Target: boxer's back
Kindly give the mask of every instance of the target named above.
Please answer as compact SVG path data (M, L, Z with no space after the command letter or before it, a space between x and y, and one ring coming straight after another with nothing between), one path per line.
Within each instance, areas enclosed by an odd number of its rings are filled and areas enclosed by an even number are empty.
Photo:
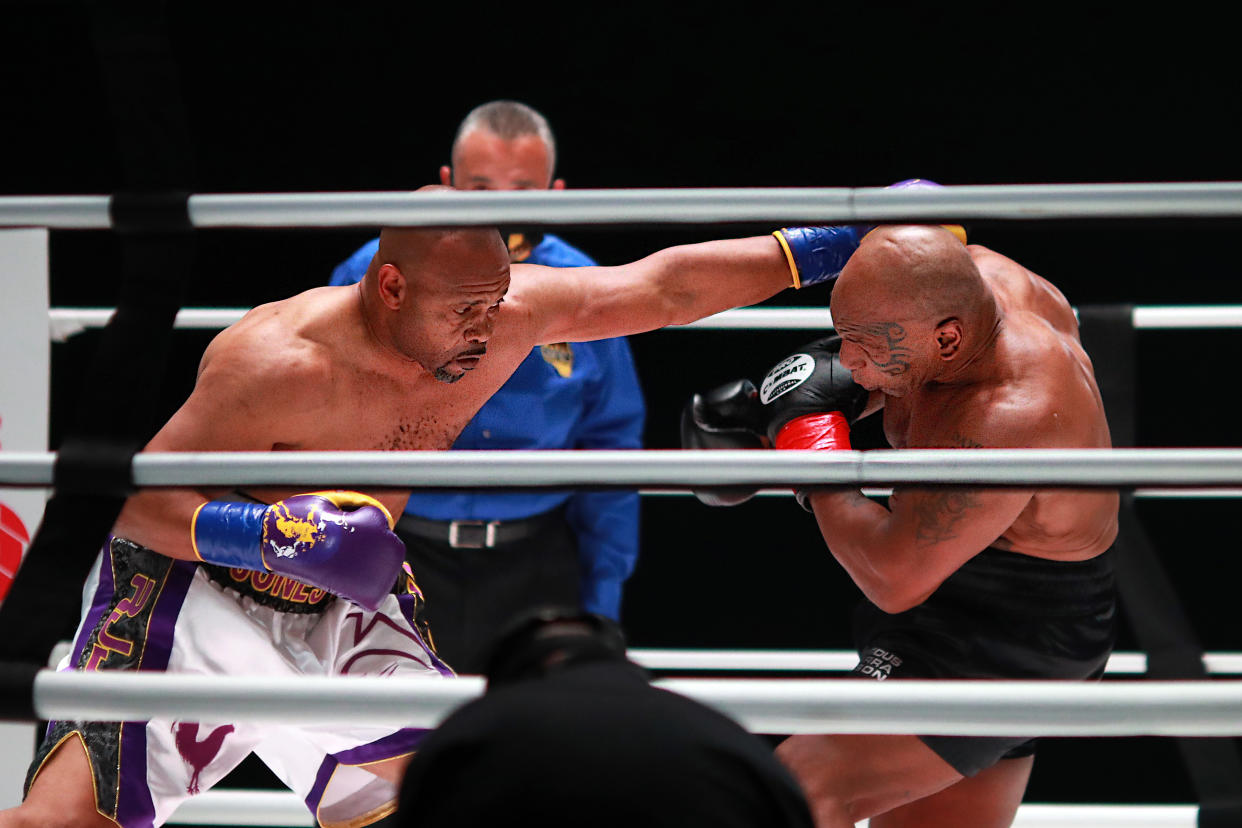
M886 425L904 422L904 428L890 429L890 440L905 447L1108 448L1111 444L1104 408L1089 359L1079 343L1076 320L1067 299L1051 284L1006 257L976 245L969 250L1002 309L1003 321L994 349L994 365L986 380L963 387L933 387L909 400L886 401ZM1044 558L1072 560L1087 559L1107 549L1116 535L1117 492L1041 488L995 546Z

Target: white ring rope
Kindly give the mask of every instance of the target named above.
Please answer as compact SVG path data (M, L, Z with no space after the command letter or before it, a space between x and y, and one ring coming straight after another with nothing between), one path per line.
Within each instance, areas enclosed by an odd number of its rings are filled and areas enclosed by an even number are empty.
M648 669L675 672L709 671L714 672L748 671L759 672L849 672L858 662L858 653L846 650L747 650L656 648L634 648L629 650L629 658ZM1109 675L1141 675L1147 673L1147 656L1143 652L1117 651L1110 656L1105 672ZM1242 675L1242 652L1204 653L1202 661L1206 672L1213 675Z
M305 826L309 828L316 824L302 800L294 794L281 791L238 789L229 790L213 789L189 799L178 808L169 824L200 825ZM1088 828L1196 828L1198 805L1077 805L1021 804L1012 828L1068 828L1073 825Z
M767 308L751 307L728 310L684 325L668 326L662 330L806 330L826 332L833 328L830 312L825 307L779 307ZM1190 329L1242 327L1242 305L1216 306L1157 306L1135 307L1132 314L1132 324L1137 329ZM104 327L115 312L115 308L80 308L60 307L49 310L49 333L51 342L62 342L87 329ZM211 330L224 328L240 320L248 310L244 308L185 308L176 315L175 327L181 329Z
M1242 449L990 449L895 449L879 451L615 450L410 451L204 452L140 453L133 459L132 478L136 486L318 485L332 487L387 486L406 488L511 488L592 486L610 488L689 488L714 486L785 487L836 485L855 487L910 485L1162 487L1242 485ZM56 452L0 452L0 485L35 487L52 485Z
M195 228L409 226L655 224L742 222L836 223L989 219L1037 220L1042 219L1212 217L1242 217L1242 183L1236 182L1003 185L956 185L933 189L839 188L730 188L630 189L492 192L439 192L431 196L406 192L233 194L200 194L188 196L188 215ZM110 196L0 196L0 226L41 226L60 229L110 229Z
M200 825L305 826L317 825L302 800L294 794L281 791L236 789L232 790L213 789L189 799L178 808L169 824ZM1077 805L1021 804L1011 828L1071 828L1076 825L1085 828L1196 828L1198 805Z
M300 828L315 828L318 824L301 798L292 792L260 789L224 789L216 788L191 797L179 806L167 824L178 825L249 826L253 828L272 828L276 826Z
M1242 488L1178 488L1143 487L1133 489L1133 495L1137 498L1162 499L1230 499L1242 498ZM660 489L639 489L640 494L646 496L692 496L694 492L688 491ZM791 489L761 489L755 493L755 497L782 497L789 498L795 496ZM861 491L867 497L889 497L892 493L892 488L876 488L864 487Z
M650 670L678 674L701 672L787 672L791 673L850 672L858 662L858 653L848 650L769 650L662 648L629 648L628 655L634 662ZM1104 672L1109 675L1144 675L1147 671L1147 654L1135 651L1118 651L1111 653ZM1201 659L1205 672L1211 675L1242 675L1242 652L1206 652ZM54 647L47 663L47 667L54 667L72 651L72 642L63 639Z
M949 735L1078 736L1242 736L1242 680L1194 681L1119 681L1097 682L910 680L880 682L854 679L656 679L655 684L720 710L754 733L931 733ZM40 718L115 721L165 717L199 721L434 727L455 708L483 693L484 679L473 677L438 679L378 677L301 676L294 679L248 676L42 670L33 681L34 709Z

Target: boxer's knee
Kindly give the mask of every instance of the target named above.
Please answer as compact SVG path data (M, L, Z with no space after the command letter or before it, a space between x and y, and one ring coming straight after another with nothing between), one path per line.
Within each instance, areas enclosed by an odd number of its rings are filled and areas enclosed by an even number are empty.
M116 828L116 823L99 814L92 801L88 809L67 807L63 804L28 799L20 805L11 809L0 811L0 828Z
M970 825L979 828L1004 828L1012 824L1023 797L1033 763L1033 755L1003 760L971 777L965 778L939 792L871 818L871 828L955 828L962 825Z
M405 772L412 758L412 754L371 763L359 767L387 781L399 786L403 780Z
M40 768L23 803L16 808L0 813L0 828L24 826L44 826L48 828L116 828L116 823L100 814L96 806L94 781L85 748L80 738L75 734L56 747Z
M840 734L836 735L797 735L785 740L775 753L800 783L811 806L818 828L848 826L937 792L961 780L962 776L914 736L901 735Z
M800 735L788 738L775 749L776 756L790 771L801 786L811 808L817 828L835 828L839 826L852 826L863 817L855 817L856 804L850 788L847 774L841 772L841 751L831 736Z

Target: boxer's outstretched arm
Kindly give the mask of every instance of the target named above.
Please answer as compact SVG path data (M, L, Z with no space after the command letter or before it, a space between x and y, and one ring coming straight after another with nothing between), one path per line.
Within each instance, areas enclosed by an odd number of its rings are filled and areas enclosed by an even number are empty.
M632 263L615 267L553 269L514 265L511 297L528 309L537 342L585 341L627 335L675 324L687 323L731 308L757 303L792 285L790 266L777 240L771 235L672 247Z

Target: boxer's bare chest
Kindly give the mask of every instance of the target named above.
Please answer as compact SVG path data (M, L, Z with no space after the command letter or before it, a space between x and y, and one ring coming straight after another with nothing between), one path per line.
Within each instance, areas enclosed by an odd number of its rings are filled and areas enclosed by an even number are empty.
M421 450L447 450L482 406L503 383L508 374L497 362L475 370L453 384L439 381L426 372L415 369L399 372L358 369L346 376L334 395L338 402L327 411L323 420L315 429L317 445L303 448L398 451Z
M977 443L962 433L963 412L950 405L925 399L923 394L916 398L885 398L883 421L885 435L892 448L962 447L977 447Z

